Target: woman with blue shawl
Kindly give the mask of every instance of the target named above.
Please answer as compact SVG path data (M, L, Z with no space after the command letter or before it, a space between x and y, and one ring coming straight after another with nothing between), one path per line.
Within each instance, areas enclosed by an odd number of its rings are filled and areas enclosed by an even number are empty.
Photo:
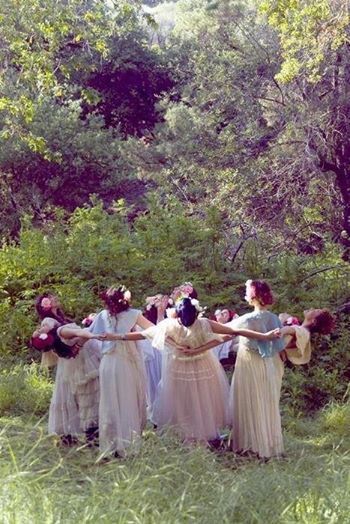
M230 411L232 419L231 445L233 450L239 452L252 452L262 458L278 457L282 455L284 451L279 406L280 395L283 373L283 364L279 354L284 348L283 339L265 340L258 340L250 339L241 336L240 340L235 369L232 381L230 395ZM254 307L254 311L239 317L234 324L234 328L248 329L265 333L282 326L278 316L268 311L268 307L273 303L273 295L267 283L260 280L247 280L246 285L246 300Z

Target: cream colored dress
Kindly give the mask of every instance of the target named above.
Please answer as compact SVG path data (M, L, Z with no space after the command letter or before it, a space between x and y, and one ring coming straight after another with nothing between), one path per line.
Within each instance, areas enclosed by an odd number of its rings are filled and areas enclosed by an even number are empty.
M67 339L60 337L65 344L72 346L77 343L83 344L78 356L69 359L58 357L55 384L49 412L49 434L66 435L76 436L90 428L98 426L99 393L99 368L101 357L100 343L96 340L88 340L79 338ZM58 337L62 327L78 328L77 324L70 323L57 329Z
M310 362L312 349L310 338L310 331L304 327L300 326L294 325L295 333L295 347L291 348L286 348L287 357L293 364L297 365L301 365L306 364ZM294 338L288 334L285 338L286 346Z
M116 452L121 455L125 455L127 449L133 444L137 444L146 423L146 395L147 387L142 352L133 341L107 341L102 343L102 351L103 355L100 368L100 386L101 390L99 414L99 433L100 451L104 454ZM93 332L126 333L133 329L141 312L131 308L113 317L106 309L99 313L90 328Z
M181 325L177 319L168 318L142 332L152 343L153 347L168 353L164 360L165 364L153 408L152 419L159 429L172 428L186 441L194 441L205 442L217 438L220 430L228 424L228 401L229 385L225 374L219 362L210 350L199 355L185 356L182 352L165 345L166 337L171 337L177 344L196 348L212 340L220 340L220 336L213 333L208 320L203 318L196 320L192 326L188 328Z
M282 380L284 370L283 363L278 352L268 357L262 357L258 350L258 344L256 340L240 337L239 346L235 368L231 386L230 399L230 410L232 417L231 445L233 450L241 452L252 451L260 457L267 457L279 456L284 452L279 404ZM262 332L266 332L275 328L278 317L267 311L256 313L250 313L239 318L233 326L237 328L244 328Z

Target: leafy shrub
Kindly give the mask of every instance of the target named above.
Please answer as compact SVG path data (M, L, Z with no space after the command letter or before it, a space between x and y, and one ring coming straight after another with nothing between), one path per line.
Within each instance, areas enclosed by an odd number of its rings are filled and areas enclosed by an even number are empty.
M19 415L23 414L30 415L42 415L47 412L52 391L52 382L45 371L41 370L37 364L33 363L31 365L18 363L9 365L9 362L2 362L0 377L0 416L9 415Z
M180 204L174 201L163 204L151 199L146 213L139 216L131 224L127 219L128 211L123 202L116 202L113 209L107 212L99 202L76 209L67 222L59 209L53 210L53 219L40 231L25 222L19 243L6 245L0 250L0 354L20 354L25 358L26 344L37 322L33 300L39 293L50 289L58 294L67 313L78 321L91 312L102 308L97 294L104 288L118 281L125 283L132 291L134 306L142 308L145 296L157 292L168 292L176 285L185 281L192 281L198 290L201 303L208 307L208 312L220 305L227 305L242 314L248 310L244 298L244 283L247 278L264 278L270 281L277 297L274 311L286 311L302 317L302 310L312 307L329 307L333 309L348 299L350 292L348 275L350 271L348 265L339 261L339 254L330 246L322 256L308 257L282 253L269 260L264 245L252 240L246 242L234 260L227 256L228 245L220 214L216 209L209 210L201 216L188 215ZM343 348L348 347L350 338L349 329L344 321L335 338L315 340L311 365L286 370L283 400L297 411L312 412L332 400L341 400L349 379L349 358Z

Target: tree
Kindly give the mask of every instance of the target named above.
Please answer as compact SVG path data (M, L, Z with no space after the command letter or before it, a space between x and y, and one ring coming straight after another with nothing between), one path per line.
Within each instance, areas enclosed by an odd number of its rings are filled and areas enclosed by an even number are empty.
M348 134L340 134L348 127L348 70L345 39L341 35L346 26L332 25L331 10L320 14L329 18L320 28L340 37L333 45L328 34L319 43L324 53L328 52L321 61L317 53L317 37L312 40L312 53L304 49L305 39L302 44L304 56L312 56L313 60L298 69L298 76L284 76L290 69L285 64L286 55L278 33L257 10L255 5L234 1L221 2L210 6L204 1L192 0L182 5L183 15L175 29L169 46L178 76L177 91L165 103L165 123L159 127L154 140L144 146L132 144L138 162L143 159L143 173L158 174L158 180L193 208L199 210L212 202L221 207L228 219L228 227L237 226L244 231L243 238L261 230L278 252L287 237L289 246L306 253L321 251L326 241L344 238L348 227L346 158ZM317 10L321 3L315 1L313 8L305 11L296 7L300 32L303 26L303 17L311 17L310 34L319 29ZM339 204L343 213L343 232L339 231ZM279 4L282 17L286 3L270 2L274 6ZM293 26L284 27L286 35L293 34ZM286 25L290 18L286 11ZM331 88L335 80L337 89Z

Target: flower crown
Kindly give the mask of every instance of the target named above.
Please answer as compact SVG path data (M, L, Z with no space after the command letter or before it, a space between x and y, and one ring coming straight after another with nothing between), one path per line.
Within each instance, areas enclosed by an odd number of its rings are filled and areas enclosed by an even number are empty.
M51 334L43 333L35 337L32 337L31 342L33 347L38 350L43 352L47 352L48 351L53 347L54 341L54 336Z
M190 298L190 297L194 290L193 286L190 282L186 282L180 286L174 288L173 293L172 291L171 297L175 305L184 298Z
M195 307L198 312L200 312L204 311L205 308L201 307L199 301L196 299L192 298L191 301L191 305Z
M96 316L96 313L92 313L90 314L82 320L82 325L85 327L89 327L93 322Z
M123 285L122 285L118 287L113 287L109 288L105 294L106 298L113 296L115 292L123 293L123 298L118 299L116 302L121 303L125 301L129 302L131 299L131 292Z
M161 303L161 302L165 295L161 294L156 294L156 295L148 297L147 296L145 301L146 303L146 310L149 311L153 306L158 307Z
M245 300L248 302L256 298L256 291L255 286L251 283L254 282L250 279L246 281L245 285L246 287Z
M52 308L52 303L50 299L51 298L45 297L41 300L40 305L40 307L44 310L51 310Z

